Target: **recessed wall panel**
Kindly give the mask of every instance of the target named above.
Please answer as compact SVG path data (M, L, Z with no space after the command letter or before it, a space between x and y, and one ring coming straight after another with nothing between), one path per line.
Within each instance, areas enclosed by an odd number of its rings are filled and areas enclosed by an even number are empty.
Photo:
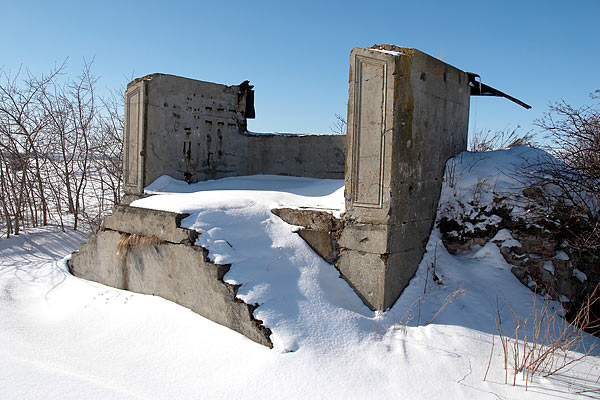
M355 125L353 141L353 194L352 198L354 206L358 206L378 208L382 207L383 169L382 165L384 157L385 140L384 136L385 124L386 84L386 75L387 71L386 62L372 58L356 56L354 91L356 100L355 107Z
M126 133L125 144L126 150L124 155L125 159L124 162L126 166L124 173L124 180L126 185L137 186L139 179L139 167L138 169L140 153L140 144L138 139L140 136L139 132L140 128L140 100L141 94L139 88L137 88L132 92L127 94Z

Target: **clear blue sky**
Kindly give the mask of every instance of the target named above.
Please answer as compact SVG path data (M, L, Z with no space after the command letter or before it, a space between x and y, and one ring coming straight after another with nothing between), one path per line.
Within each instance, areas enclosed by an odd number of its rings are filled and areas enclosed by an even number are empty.
M575 104L589 103L588 93L600 88L600 0L563 1L298 1L294 2L234 1L72 1L1 1L0 67L6 72L15 72L21 65L36 73L49 70L54 63L68 58L68 74L77 74L83 59L94 59L93 72L98 76L100 89L121 87L132 77L159 72L227 84L237 84L248 78L255 86L257 118L248 125L254 131L327 133L335 121L334 113L346 114L349 52L352 48L387 43L416 48L464 70L480 73L483 82L506 92L532 105L534 109L527 111L504 99L483 97L471 99L471 128L496 130L519 124L527 131L546 109L549 102L562 99Z

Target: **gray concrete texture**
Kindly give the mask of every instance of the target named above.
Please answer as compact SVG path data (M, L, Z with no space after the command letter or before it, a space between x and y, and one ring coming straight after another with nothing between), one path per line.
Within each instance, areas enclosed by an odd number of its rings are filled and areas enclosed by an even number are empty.
M149 209L137 208L121 205L116 205L113 210L111 215L105 216L101 225L101 230L109 230L139 234L144 236L153 237L163 241L193 245L198 237L198 233L194 230L179 228L181 220L189 215Z
M68 265L73 275L117 288L144 294L156 295L181 305L211 320L234 330L263 345L271 347L270 330L264 327L261 321L255 319L252 314L257 305L248 305L235 297L238 287L223 282L223 277L231 266L215 264L208 260L208 250L194 245L188 240L197 236L196 232L177 227L185 215L124 206L120 206L112 216L106 218L101 230L88 238L87 242L74 254ZM146 236L149 232L155 233L159 236Z
M307 242L310 247L328 263L333 264L336 262L339 256L339 249L338 240L342 232L343 225L343 221L335 217L330 213L318 210L281 208L277 209L273 209L272 213L278 216L284 221L292 225L301 226L297 233Z
M339 242L341 252L337 266L343 276L359 293L367 305L373 309L382 310L391 307L415 272L422 257L434 221L446 160L466 149L470 93L466 73L417 50L388 45L366 49L356 48L351 51L350 64L345 200L346 204L345 226Z
M142 194L143 188L162 175L168 175L174 178L191 182L234 176L258 174L273 174L323 178L343 179L345 156L345 135L255 135L247 132L246 108L247 92L240 86L228 86L163 74L152 74L129 83L125 96L124 168L124 190L126 194Z
M345 149L346 135L266 135L248 134L248 144L247 175L264 174L284 175L328 179L343 179L345 163Z

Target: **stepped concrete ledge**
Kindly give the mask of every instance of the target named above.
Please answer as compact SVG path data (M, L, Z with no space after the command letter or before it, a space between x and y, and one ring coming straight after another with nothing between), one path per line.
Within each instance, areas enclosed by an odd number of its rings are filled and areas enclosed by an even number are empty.
M192 230L180 228L180 222L188 215L126 206L117 206L113 214L105 218L99 231L88 239L72 257L69 263L70 272L75 276L117 288L139 293L159 296L183 306L215 322L230 328L265 346L272 347L270 337L271 331L252 315L257 306L246 303L236 297L239 286L226 283L222 279L231 266L212 263L208 258L208 249L193 245L199 233Z
M198 237L198 232L188 229L180 228L180 224L183 219L189 216L189 214L182 214L163 211L133 207L122 205L115 206L111 215L107 215L103 220L101 230L110 230L138 234L146 236L154 236L161 240L173 243L180 243L193 245Z
M337 218L330 212L319 210L305 209L277 208L270 211L279 217L284 221L292 225L302 226L297 233L304 239L313 250L327 262L331 264L335 263L339 256L339 248L338 241L342 231L343 225L343 221Z

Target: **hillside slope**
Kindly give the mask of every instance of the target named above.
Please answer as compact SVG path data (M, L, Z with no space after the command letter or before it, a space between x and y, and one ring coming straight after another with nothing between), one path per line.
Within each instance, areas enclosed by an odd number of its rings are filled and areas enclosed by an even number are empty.
M198 244L208 247L212 261L233 264L225 280L242 284L238 297L261 304L255 313L272 331L272 351L164 299L117 290L71 276L61 255L75 249L81 235L49 231L0 240L0 398L110 398L303 399L370 398L509 399L578 398L577 391L599 388L600 360L591 356L548 378L535 378L526 391L520 376L515 387L505 384L504 358L497 336L496 319L501 316L504 332L514 332L513 312L525 319L536 306L539 310L545 301L519 282L502 256L498 245L490 241L454 256L445 250L439 229L433 230L418 272L392 308L384 313L374 313L365 307L333 267L321 260L295 232L295 228L269 212L274 207L310 207L343 213L343 181L264 176L221 179L190 185L162 177L147 189L156 194L133 205L192 214L182 224L201 232ZM456 177L467 191L484 177L499 180L504 167L524 157L520 150L479 154L487 168L466 168ZM445 181L438 220L451 198ZM494 340L495 345L487 378L483 381ZM586 336L585 343L590 345L595 338Z

